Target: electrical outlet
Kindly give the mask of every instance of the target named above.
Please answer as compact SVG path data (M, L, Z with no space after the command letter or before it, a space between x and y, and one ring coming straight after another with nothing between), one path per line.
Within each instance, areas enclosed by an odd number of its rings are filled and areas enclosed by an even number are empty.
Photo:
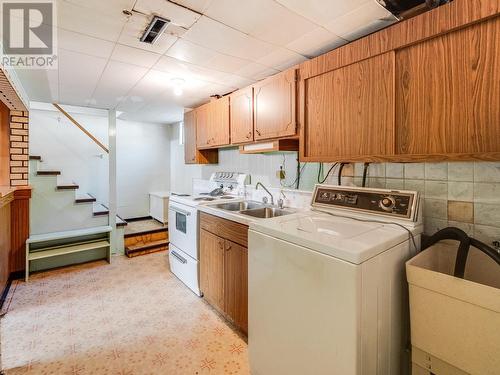
M279 168L281 169L276 172L276 177L281 180L284 180L286 178L286 174L284 170L281 168Z

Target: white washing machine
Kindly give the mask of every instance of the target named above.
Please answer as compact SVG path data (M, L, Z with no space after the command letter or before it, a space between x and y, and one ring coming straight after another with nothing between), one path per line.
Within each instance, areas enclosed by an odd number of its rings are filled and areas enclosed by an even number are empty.
M407 351L409 334L408 329L407 295L403 264L419 249L422 226L419 211L419 196L417 192L318 185L314 192L310 211L252 223L249 232L249 356L252 375L327 375L400 375L405 373L409 357Z

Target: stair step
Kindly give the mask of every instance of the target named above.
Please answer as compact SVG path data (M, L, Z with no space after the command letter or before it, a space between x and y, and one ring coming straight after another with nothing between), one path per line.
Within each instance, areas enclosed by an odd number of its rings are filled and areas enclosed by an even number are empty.
M119 227L127 226L128 225L126 221L120 217L121 216L116 215L116 226Z
M76 197L75 202L76 203L91 203L96 202L96 198L91 195L87 193L87 194Z
M140 243L133 245L128 246L125 248L125 252L128 257L136 256L163 250L168 247L169 241L167 240L159 240L146 243Z
M61 174L61 172L59 171L44 170L40 171L37 171L37 175L44 176L56 176Z
M105 206L101 204L95 204L93 208L93 216L104 216L109 214L109 209Z
M79 185L75 184L66 184L62 185L58 185L57 187L57 190L74 190L79 189Z
M34 155L30 155L29 158L29 160L36 160L41 161L41 156Z

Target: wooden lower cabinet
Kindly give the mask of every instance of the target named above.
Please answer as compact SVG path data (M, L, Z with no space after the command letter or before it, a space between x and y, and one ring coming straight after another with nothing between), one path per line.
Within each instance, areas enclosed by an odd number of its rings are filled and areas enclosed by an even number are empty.
M204 297L213 307L222 312L224 311L224 257L225 253L224 248L224 239L221 238L205 230L200 230L200 285L202 289Z
M248 249L231 241L225 240L224 269L224 289L225 311L232 319L236 325L242 329L246 333L248 333Z
M224 315L246 334L248 333L248 251L247 247L248 227L217 217L202 213L201 217L200 242L200 288L206 301Z

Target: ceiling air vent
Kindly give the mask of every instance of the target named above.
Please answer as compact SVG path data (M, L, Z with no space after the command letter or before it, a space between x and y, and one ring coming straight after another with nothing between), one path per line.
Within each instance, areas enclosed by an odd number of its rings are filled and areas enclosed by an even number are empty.
M453 0L375 0L388 10L394 15L400 19L404 19L409 18L449 2Z
M166 27L170 22L170 20L158 16L154 16L151 22L148 26L146 30L141 37L139 41L150 44L154 44L164 31Z

